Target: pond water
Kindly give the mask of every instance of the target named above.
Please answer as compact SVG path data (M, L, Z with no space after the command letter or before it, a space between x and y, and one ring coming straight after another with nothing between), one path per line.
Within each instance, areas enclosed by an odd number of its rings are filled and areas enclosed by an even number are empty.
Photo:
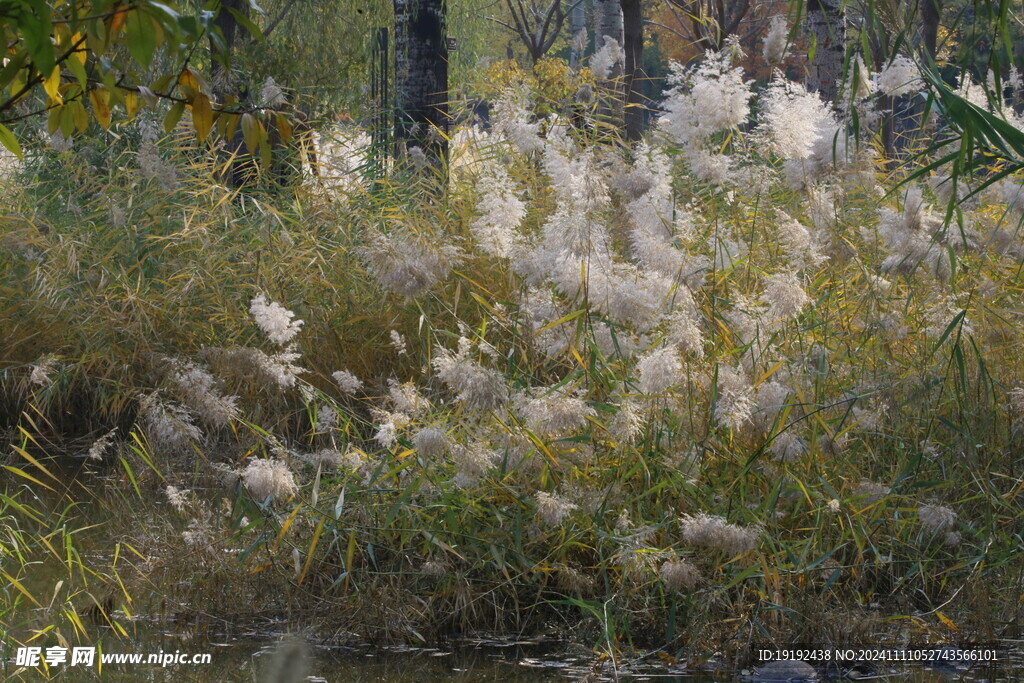
M460 683L558 681L701 681L756 680L750 670L731 671L720 665L706 664L699 670L686 670L685 663L672 665L654 655L613 662L585 648L554 642L500 638L465 639L445 647L409 647L333 646L266 628L219 635L188 633L142 627L133 642L111 638L99 644L106 653L151 653L210 654L210 664L174 664L164 667L155 664L109 665L99 668L57 667L51 671L55 680L152 681L264 681L278 683L337 681L360 683L439 683L445 681ZM1024 655L1018 643L1000 643L1000 664L972 670L934 669L918 665L882 667L861 678L919 683L958 681L1019 681L1024 679ZM35 680L31 672L24 680ZM825 671L821 679L830 680Z

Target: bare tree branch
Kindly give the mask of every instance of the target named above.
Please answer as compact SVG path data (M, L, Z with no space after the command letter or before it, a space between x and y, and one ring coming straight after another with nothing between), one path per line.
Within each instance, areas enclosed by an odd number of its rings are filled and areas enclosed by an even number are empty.
M656 26L673 34L680 38L688 41L692 41L692 37L688 34L685 34L665 24L649 19L645 19L643 23L650 25Z
M745 40L762 27L764 20L761 4L752 3L751 0L663 0L664 6L668 8L678 26L674 28L645 19L645 23L656 25L678 36L691 41L705 50L719 50L730 35L737 34L744 26L744 22L753 21L757 25L742 38Z
M553 46L564 25L568 15L560 0L549 0L542 6L535 0L530 0L528 8L522 0L504 0L512 19L512 25L492 17L493 21L517 34L535 63ZM575 0L569 7L570 11L584 0Z
M672 13L681 30L687 33L682 33L678 31L672 31L677 35L691 41L695 41L698 39L688 31L686 23L683 17L680 15L676 5L672 0L663 0L664 4Z
M264 39L268 38L294 6L298 0L289 0L287 4L282 9L271 23L264 30L262 35Z

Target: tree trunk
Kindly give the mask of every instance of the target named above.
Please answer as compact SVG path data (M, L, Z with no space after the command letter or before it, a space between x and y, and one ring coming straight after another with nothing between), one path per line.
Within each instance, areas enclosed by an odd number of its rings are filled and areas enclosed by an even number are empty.
M604 43L604 36L612 37L621 46L623 42L623 16L619 0L595 0L595 50L599 49Z
M890 159L908 147L910 143L918 143L931 137L934 133L924 119L925 103L917 98L905 105L904 110L893 111L891 124L894 134L885 148L886 155ZM943 0L920 0L920 20L921 42L925 51L932 61L936 59L938 44L938 31L942 9ZM904 137L899 136L902 131Z
M229 9L245 15L250 4L244 0L221 0L218 12L213 21L214 25L218 28L223 39L223 45L218 45L212 36L210 37L211 63L211 85L214 95L221 101L225 95L235 95L230 83L230 73L226 65L230 63L231 56L237 37L239 22Z
M570 9L570 21L571 35L570 58L569 63L572 70L577 71L587 46L586 10L584 1L580 0Z
M839 93L839 87L842 81L846 42L846 11L842 0L807 0L807 28L814 45L814 54L808 65L808 73L806 83L808 90L818 92L824 100L830 103L835 101Z
M396 98L395 141L410 153L417 147L422 151L429 166L438 169L443 168L447 152L448 112L448 60L446 34L446 13L445 0L394 0L395 20L395 94Z
M641 0L621 0L624 44L625 105L624 118L626 138L631 141L639 140L642 136L644 115L642 90L645 77L643 70L643 21Z
M595 54L604 46L606 37L613 39L620 48L623 44L623 21L620 0L595 0ZM604 80L600 82L601 95L599 99L598 115L616 122L622 122L623 107L621 83L622 71L622 64L617 61Z
M921 0L921 19L922 41L930 57L934 60L937 54L937 41L939 22L942 10L942 0Z

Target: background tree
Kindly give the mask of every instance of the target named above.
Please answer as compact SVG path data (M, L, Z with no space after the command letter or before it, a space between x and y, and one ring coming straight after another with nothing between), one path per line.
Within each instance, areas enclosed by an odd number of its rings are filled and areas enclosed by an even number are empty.
M496 22L513 31L523 43L531 60L535 63L542 59L555 43L565 23L567 16L562 0L549 0L544 4L540 4L534 0L505 0L511 19L511 24L496 18ZM583 0L576 0L570 7L570 13L580 6Z
M846 7L843 0L807 0L806 10L807 16L807 28L810 40L808 67L806 82L808 90L817 91L828 103L837 99L844 74L843 70L846 50Z
M848 6L855 22L860 26L859 36L852 42L866 48L865 60L873 70L881 71L898 55L934 60L939 57L938 37L941 29L948 33L949 28L941 25L943 0L857 0ZM923 99L902 95L894 97L886 93L878 93L876 102L882 118L879 130L882 150L890 161L910 148L916 139L921 138L925 103Z
M622 9L619 0L594 0L594 23L595 49L599 49L604 45L606 37L614 39L620 47L623 43L623 26ZM612 76L621 75L617 73Z
M245 0L220 0L213 21L218 30L209 35L211 59L211 79L214 91L220 96L234 95L234 84L230 82L231 61L238 39L240 22L249 22L247 14L249 3Z
M395 120L395 142L410 154L415 147L421 149L426 161L432 168L442 168L446 157L449 121L448 104L448 56L446 36L446 15L445 0L394 0L395 22L396 113Z
M252 89L258 89L270 76L288 92L289 100L313 119L334 120L338 114L345 114L358 121L368 121L373 115L374 104L366 94L368 64L373 55L373 37L381 27L389 30L393 20L392 2L364 2L357 0L261 0L265 14L253 16L263 39L246 39L237 44L235 54L236 78L244 80Z
M583 56L587 48L588 40L588 34L586 24L586 4L581 0L572 5L569 14L571 38L569 64L571 69L576 70L580 67Z
M650 5L644 22L650 27L651 36L658 38L660 51L668 58L684 64L710 50L720 50L729 34L736 36L745 54L734 63L742 64L745 71L757 80L770 80L772 71L762 56L763 39L773 17L788 17L792 3L788 0L752 0L748 3L717 3L710 0L690 0L686 3L679 0L660 0ZM802 33L796 37L796 46L803 43ZM649 64L646 71L649 79L654 72ZM730 30L727 34L720 29L723 25ZM794 46L791 51L798 52L801 48ZM785 71L788 65L778 65Z
M595 52L590 65L599 81L601 93L599 99L598 112L601 117L618 125L622 124L624 91L622 87L623 63L623 56L622 52L624 39L622 8L619 0L594 0L594 18Z
M922 44L933 61L937 57L939 23L941 18L943 5L942 0L920 0L920 20L922 39Z
M759 26L741 26L750 14L752 6L750 0L741 0L726 2L719 0L664 0L664 4L674 19L673 25L661 24L663 28L692 43L703 51L717 51L722 48L726 39L731 35L741 36L741 40L758 31Z
M624 115L624 128L627 140L638 140L642 137L644 117L643 96L643 83L645 76L643 69L643 48L644 42L642 0L620 0L623 20L624 77L625 102Z

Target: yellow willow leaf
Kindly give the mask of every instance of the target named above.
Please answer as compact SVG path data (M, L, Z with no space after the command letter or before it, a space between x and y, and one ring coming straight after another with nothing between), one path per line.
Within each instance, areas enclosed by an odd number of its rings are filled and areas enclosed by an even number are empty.
M486 286L470 277L464 272L457 270L453 270L452 273L460 278L465 280L472 285L486 294L493 296L493 294Z
M46 547L59 561L60 555L57 554L56 550L52 544L47 536L36 536L36 539Z
M120 544L127 548L137 556L140 560L147 561L148 558L142 554L136 549L131 545L127 543Z
M193 123L198 139L201 141L205 140L212 128L213 122L213 114L211 104L209 98L204 94L200 93L196 95L191 104L191 111Z
M587 367L585 362L580 355L575 347L571 345L570 350L573 356L584 370Z
M96 119L104 129L108 129L111 122L111 115L109 106L110 92L100 87L89 91L89 96Z
M179 79L179 86L184 94L189 98L200 92L200 87L192 71L186 68L182 72Z
M470 292L470 296L489 312L494 316L498 316L499 314L491 305L488 301L474 292Z
M86 630L77 613L74 609L65 609L63 612L64 616L71 622L75 630L79 635L80 637L84 637L86 633Z
M945 625L954 631L959 631L954 622L939 611L935 612L937 618Z
M42 607L31 594L26 590L22 584L9 574L3 571L0 571L1 574L20 592L24 595L34 604L38 607Z
M241 123L243 132L243 138L249 153L254 155L258 152L261 139L262 124L251 114L247 113L242 115Z
M83 40L83 36L81 33L77 32L71 36L70 46L77 46L72 54L73 58L77 60L83 67L87 58L86 49L78 44Z
M12 472L52 491L56 491L52 487L48 486L39 480L20 469L9 465L4 465L3 468Z
M324 527L324 519L321 519L315 530L306 559L297 581L298 585L302 584L309 570L317 546Z
M762 384L778 371L783 365L783 361L778 361L775 365L770 368L756 381L756 385Z
M292 141L292 127L287 118L282 114L277 114L275 118L277 128L283 142L288 143Z
M298 513L304 505L300 502L290 514L281 528L272 548L272 550L276 550L279 544L295 519Z
M538 449L541 453L547 457L556 468L561 469L561 466L556 459L541 440L529 430L524 430L524 431L528 438Z
M566 315L558 319L548 323L533 333L536 336L550 329L575 319L586 313L586 309L581 309Z
M123 27L126 21L127 15L130 10L130 8L120 3L118 3L115 7L112 15L106 21L109 27L109 32L111 36L116 35Z
M123 583L118 573L114 572L115 577L122 592L128 604L130 604L133 602L132 598Z
M31 464L42 472L51 479L59 483L62 483L60 479L51 474L46 468L27 452L23 449L17 446L12 446L13 450L24 458Z
M799 477L793 477L798 486L804 494L807 501L810 506L813 506L813 499L805 485Z
M62 103L63 101L59 92L60 80L60 65L54 67L53 71L43 79L43 83L44 89L51 100L57 103Z
M123 96L123 100L126 111L129 118L133 118L140 108L139 99L135 93L125 93Z

